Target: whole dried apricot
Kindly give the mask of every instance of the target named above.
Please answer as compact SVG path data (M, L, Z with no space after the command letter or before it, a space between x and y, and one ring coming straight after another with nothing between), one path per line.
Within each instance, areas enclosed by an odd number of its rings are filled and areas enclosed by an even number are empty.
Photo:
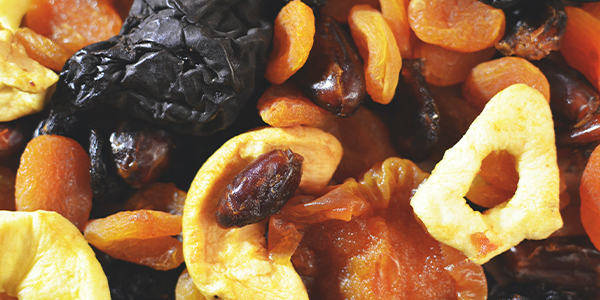
M182 243L177 239L172 237L181 234L181 216L173 215L164 212L148 210L138 210L121 212L114 214L102 219L96 219L89 222L85 228L84 235L88 242L100 250L115 258L149 266L158 270L169 270L177 267L183 262Z
M367 92L375 102L387 104L392 100L399 78L400 70L402 66L402 59L393 34L389 26L380 12L367 5L356 5L351 10L348 19L352 36L365 63L364 67L365 71L366 87Z
M172 183L162 183L158 182L150 185L137 192L128 199L124 206L126 210L139 210L141 209L161 211L176 215L183 215L183 209L187 193L179 189Z
M505 17L503 11L484 4L476 0L412 0L409 5L408 14L410 26L420 40L452 50L462 52L473 52L492 47L502 38L505 30Z
M299 0L293 0L283 7L276 18L274 26L273 47L272 51L268 58L265 74L265 78L274 84L281 84L284 82L303 66L308 57L314 41L315 27L315 19L311 8Z
M398 47L402 57L405 58L412 58L412 47L415 41L411 41L414 35L408 21L408 10L409 0L380 0L381 12L394 35Z
M91 176L89 170L91 163L88 154L75 140L63 136L47 135L42 135L31 140L27 145L21 157L21 161L16 176L15 192L16 208L20 211L27 211L44 210L55 211L67 218L82 230L88 220L92 204Z
M550 87L548 81L542 72L535 66L524 58L516 57L503 57L498 59L485 62L479 64L472 69L462 86L462 95L464 99L475 108L481 111L488 101L499 92L513 84L522 83L527 85L537 90L542 93L547 101L550 101Z
M596 147L592 153L584 171L581 181L580 189L581 203L581 208L580 212L581 216L581 222L587 234L597 249L600 249L600 182L599 178L600 172L600 147Z

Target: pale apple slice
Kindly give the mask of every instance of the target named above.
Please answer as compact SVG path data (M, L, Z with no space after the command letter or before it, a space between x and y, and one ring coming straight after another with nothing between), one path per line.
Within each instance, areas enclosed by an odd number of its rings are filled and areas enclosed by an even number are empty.
M95 254L80 232L69 220L54 212L43 211L29 212L22 212L0 211L0 291L23 300L32 299L40 300L47 299L111 299L107 279L100 264L96 258Z
M236 175L257 157L272 150L288 148L304 157L303 173L299 189L305 193L317 193L323 189L331 178L342 156L342 147L335 137L316 128L304 127L265 128L240 135L228 141L207 160L194 179L185 202L183 220L183 242L184 258L189 272L200 292L208 299L234 299L238 300L271 299L308 300L307 293L302 281L289 260L274 260L269 257L264 236L265 230L264 222L252 224L239 228L224 229L218 226L215 215L218 203L226 187Z

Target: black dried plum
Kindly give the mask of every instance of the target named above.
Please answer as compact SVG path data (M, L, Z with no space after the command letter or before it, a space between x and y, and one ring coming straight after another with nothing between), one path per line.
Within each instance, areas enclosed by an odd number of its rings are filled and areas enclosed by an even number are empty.
M522 3L527 1L529 0L478 0L481 2L496 8L500 8L502 9L517 5L517 4Z
M91 130L88 153L91 161L90 173L91 177L91 185L94 199L104 202L123 202L127 199L127 195L131 192L131 188L118 176L117 176L113 165L106 162L112 162L110 154L110 147L105 146L105 137L97 130Z
M253 91L257 75L261 74L266 63L266 53L272 34L272 25L261 17L261 0L136 0L119 35L108 40L87 46L79 51L65 64L51 102L53 110L69 115L81 110L87 111L102 104L110 106L136 117L169 127L182 134L209 135L230 125Z

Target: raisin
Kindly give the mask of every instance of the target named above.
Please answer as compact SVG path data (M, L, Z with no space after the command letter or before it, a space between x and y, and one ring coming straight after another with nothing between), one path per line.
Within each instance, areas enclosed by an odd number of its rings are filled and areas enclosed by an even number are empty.
M260 156L239 173L226 188L217 208L216 216L218 224L225 228L236 226L241 227L249 224L256 223L278 212L299 186L302 173L302 167L303 157L288 150L274 150Z
M28 56L37 61L44 66L58 72L60 71L65 63L72 54L68 51L60 46L50 39L39 34L30 29L25 27L17 30L14 35L14 39L18 41L24 46Z
M499 8L503 9L508 8L515 5L521 3L529 1L527 0L478 0L483 3L491 6L495 8Z
M141 124L133 121L126 121L114 132L110 136L111 149L118 174L130 185L136 188L140 188L156 181L161 174L168 166L173 147L173 142L168 131Z
M91 185L94 199L103 202L123 202L131 189L122 178L117 175L115 165L111 163L112 159L110 155L111 149L105 145L105 139L99 130L91 130L90 139L90 143L88 151L91 161L90 173L91 175Z
M69 115L82 110L86 111L99 106L108 106L133 116L170 127L178 132L199 135L209 135L230 125L243 107L255 87L255 82L263 72L266 64L266 51L270 42L272 31L271 25L261 15L260 0L194 1L181 1L175 6L169 0L149 1L136 0L119 36L83 48L67 61L50 104L54 110Z
M345 117L352 115L361 104L366 92L365 76L361 59L348 33L333 18L324 16L317 19L315 39L313 47L305 65L294 78L298 85L313 102L322 108L332 112L338 116Z
M24 133L22 127L17 124L18 123L10 122L8 123L0 123L0 160L4 160L8 158L13 154L20 150L24 144L25 140Z
M559 0L546 1L544 0L533 0L524 3L513 8L509 11L505 11L506 16L507 28L505 36L495 47L505 56L514 55L531 60L538 60L546 56L552 51L560 49L560 41L566 30L567 16L564 10L564 4Z
M392 142L396 150L404 157L412 159L416 161L422 160L429 156L438 142L439 136L439 113L432 94L421 72L422 65L420 60L404 60L402 72L402 80L398 86L395 98L390 109L393 115L390 127L390 134Z

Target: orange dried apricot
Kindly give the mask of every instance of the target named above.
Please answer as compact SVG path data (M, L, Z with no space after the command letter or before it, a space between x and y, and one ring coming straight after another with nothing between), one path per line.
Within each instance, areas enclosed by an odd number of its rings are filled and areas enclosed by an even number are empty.
M380 9L380 0L328 0L326 5L321 8L321 14L327 15L333 17L337 21L344 24L348 22L348 17L352 8L356 5L369 5L374 8L378 10Z
M16 210L15 203L15 183L16 175L13 171L8 168L0 166L0 210L8 210L12 211Z
M596 2L591 2L593 3L583 3L581 7L581 9L582 9L597 19L600 19L600 3Z
M505 29L505 17L503 11L484 4L476 0L412 0L409 6L408 14L410 26L420 40L452 50L462 52L473 52L492 47L503 37Z
M408 8L409 0L380 0L381 12L394 35L398 47L402 57L405 58L412 58L412 48L414 41L410 42L414 34L411 29L408 20Z
M495 53L495 48L489 48L475 52L467 53L458 52L446 49L439 46L421 42L415 46L414 57L423 59L423 67L422 71L425 78L428 83L439 86L447 86L457 84L464 81L475 66L492 58Z
M586 166L582 176L580 188L581 206L580 215L583 226L587 234L597 249L600 249L600 147L596 147L592 153Z
M462 95L464 99L475 108L481 111L490 99L499 92L508 87L514 84L521 83L525 84L541 92L547 101L550 101L550 89L548 81L542 72L535 66L525 59L518 57L503 57L501 58L481 63L472 69L462 86Z
M393 34L390 28L380 12L367 5L356 5L351 9L348 21L353 39L365 63L364 67L365 71L366 87L367 92L375 102L387 104L392 100L398 83L400 71L402 64L402 59Z
M83 47L92 43L107 39L118 34L122 25L121 18L108 1L86 0L37 0L33 2L33 6L23 18L23 25L30 28L34 31L49 38L68 51L72 54Z
M181 233L181 216L173 215L164 212L148 210L138 210L121 212L114 214L102 219L96 219L89 222L85 228L84 235L88 242L100 250L115 258L148 266L158 270L168 270L178 267L183 261L182 243L178 239L173 237Z
M187 193L179 189L172 183L163 183L157 182L148 186L137 192L128 199L124 206L125 210L138 210L143 209L161 211L176 215L183 215L183 209Z
M34 138L27 145L21 157L21 161L17 171L15 187L16 210L23 211L48 210L57 212L75 224L81 231L88 220L92 204L91 176L89 170L91 163L87 152L74 140L63 136L43 135Z
M267 89L258 101L257 106L260 115L264 122L274 127L290 127L298 125L303 125L313 127L320 127L324 124L330 113L316 105L307 98L297 86L290 82L286 82L281 85L273 85Z
M465 196L471 202L483 207L490 208L502 203L510 199L514 195L514 191L510 191L493 185L486 181L480 176L476 176L470 186L469 190Z
M580 8L572 7L564 7L568 18L566 31L561 42L561 53L569 65L579 71L593 84L596 89L600 89L600 39L596 38L600 35L600 20L595 18L591 15Z
M315 18L311 8L299 0L293 0L281 9L274 24L273 48L268 58L265 74L265 78L274 84L282 84L303 66L307 60L314 41L315 27Z
M56 71L61 71L64 64L69 58L72 53L71 53L48 38L35 32L26 27L25 28L21 28L16 31L13 38L20 42L24 47L29 57L37 61L42 65Z

